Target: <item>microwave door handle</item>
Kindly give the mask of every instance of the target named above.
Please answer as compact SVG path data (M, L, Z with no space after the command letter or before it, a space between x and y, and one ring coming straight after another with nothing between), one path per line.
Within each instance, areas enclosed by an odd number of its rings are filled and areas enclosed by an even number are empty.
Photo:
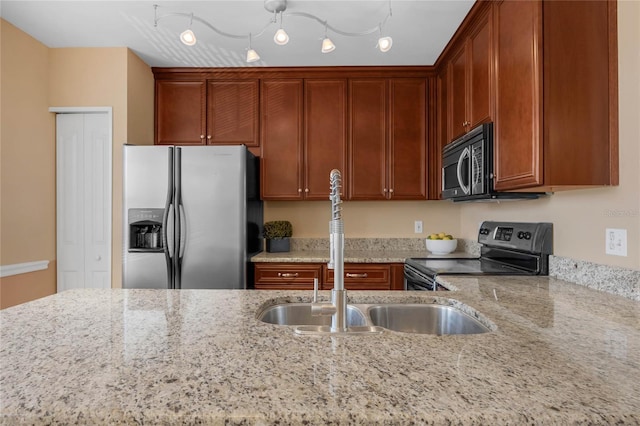
M472 185L474 186L482 184L482 171L480 163L476 154L477 148L473 147L471 149L471 177Z
M457 176L459 185L465 195L468 195L470 191L470 185L466 185L463 181L461 170L463 165L463 161L465 157L470 157L470 152L467 146L460 155L457 164Z

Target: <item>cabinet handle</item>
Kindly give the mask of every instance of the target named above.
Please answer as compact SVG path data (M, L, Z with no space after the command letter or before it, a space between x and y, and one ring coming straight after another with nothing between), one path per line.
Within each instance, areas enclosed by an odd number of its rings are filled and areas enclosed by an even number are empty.
M383 188L383 192L386 193L387 193L387 188Z
M464 121L462 125L465 126L471 125L470 124L470 122L468 121Z
M352 273L347 273L345 274L346 278L366 278L368 277L367 273L358 273L360 274Z
M201 142L204 142L205 136L206 135L201 134L203 135L200 135Z
M209 142L211 141L212 137L211 135L208 135L207 138Z
M393 189L389 189L389 192L392 193L395 191Z
M309 189L307 188L305 188L305 193L309 193Z
M298 277L299 274L297 273L284 273L278 272L278 277L287 278L294 278Z
M298 188L298 193L302 193L302 189L300 188Z

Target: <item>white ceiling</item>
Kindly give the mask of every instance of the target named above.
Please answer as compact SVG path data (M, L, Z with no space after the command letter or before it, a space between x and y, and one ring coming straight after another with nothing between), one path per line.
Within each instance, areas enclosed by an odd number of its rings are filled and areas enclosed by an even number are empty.
M129 47L151 67L232 67L255 66L337 66L360 65L432 65L472 6L475 0L401 0L384 1L289 0L282 23L291 40L286 46L278 46L273 41L273 35L280 25L271 22L274 16L264 8L264 0L206 1L68 1L0 0L0 16L49 47ZM327 31L337 48L326 55L320 52L321 39L324 35L324 25L312 19L300 16L287 16L287 12L303 12L312 14L344 32L358 33L378 26L388 14L390 6L393 14L386 22L382 33L393 37L393 48L385 54L375 48L380 32L358 37L347 37ZM248 36L241 39L223 37L196 20L191 27L199 41L192 47L184 46L177 38L189 25L189 17L169 16L159 20L154 28L154 4L158 4L157 16L178 12L196 15L223 32ZM261 60L250 65L245 62L249 33L253 33L252 46L261 56ZM266 26L266 30L260 36L254 36Z

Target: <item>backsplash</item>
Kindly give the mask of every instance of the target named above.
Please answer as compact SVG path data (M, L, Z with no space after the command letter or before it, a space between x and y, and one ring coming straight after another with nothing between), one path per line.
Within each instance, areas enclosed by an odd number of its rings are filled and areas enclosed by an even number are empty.
M598 264L590 262L555 256L551 255L549 258L549 275L563 280L582 285L590 288L625 297L633 300L640 301L640 271L624 268Z
M372 250L380 251L391 250L406 251L426 250L424 238L345 238L345 250L361 251ZM291 251L314 251L329 250L329 238L291 238Z

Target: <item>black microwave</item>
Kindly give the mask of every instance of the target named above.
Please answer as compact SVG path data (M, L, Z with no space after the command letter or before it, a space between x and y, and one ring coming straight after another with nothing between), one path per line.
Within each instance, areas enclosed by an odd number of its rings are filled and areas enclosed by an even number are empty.
M508 199L532 199L537 198L545 193L535 193L499 192L495 191L493 186L494 178L493 166L494 162L493 143L493 123L485 123L476 127L457 139L443 147L442 158L442 189L441 198L456 201L480 201Z

